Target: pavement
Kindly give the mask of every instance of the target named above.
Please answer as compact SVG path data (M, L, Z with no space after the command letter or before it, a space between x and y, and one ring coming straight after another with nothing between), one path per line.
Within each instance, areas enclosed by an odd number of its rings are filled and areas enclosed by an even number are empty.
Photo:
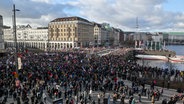
M176 95L181 94L183 94L184 96L184 93L179 93L174 89L168 89L164 88L164 90L162 96L161 96L159 101L155 101L155 104L161 104L163 99L167 99L168 102L170 98L171 97L176 94ZM141 102L138 101L138 94L134 94L134 99L135 97L136 104L151 104L151 100L150 99L149 101L147 96L142 96L141 98ZM99 91L92 91L92 95L91 93L92 98L96 103L97 104L98 98L98 96L97 98L98 93L103 93ZM17 104L16 101L14 101L12 97L8 97L7 101L9 101L5 104L12 104L10 103ZM106 94L106 95L110 95L110 104L113 104L113 97L112 99L113 92L108 91ZM50 99L48 96L45 104L53 104L53 100L57 100L55 99ZM125 80L124 81L125 85L128 85L130 88L131 84L131 81ZM129 98L126 97L125 99L125 103L128 104ZM120 99L117 99L116 104L120 104ZM179 101L175 104L183 104L182 101ZM156 90L158 88L160 91L161 87L155 86ZM103 98L101 98L101 104L103 104ZM48 95L44 89L44 92L42 92L46 94L47 97ZM149 88L151 86L147 85L145 87ZM30 96L31 98L31 94L29 94L28 97L30 99ZM31 104L31 100L30 100L29 101L29 104ZM65 100L63 100L64 103L62 104L65 104ZM89 104L91 104L91 102L86 103ZM81 104L79 103L74 103L77 104ZM74 95L73 98L75 99ZM21 104L23 104L22 102Z

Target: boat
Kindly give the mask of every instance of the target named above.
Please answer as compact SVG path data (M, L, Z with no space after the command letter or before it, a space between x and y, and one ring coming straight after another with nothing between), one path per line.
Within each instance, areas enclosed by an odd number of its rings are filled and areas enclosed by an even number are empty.
M169 57L158 55L147 55L139 54L134 56L137 57L135 58L146 60L157 60L168 61L172 63L184 63L184 56L181 56Z
M169 57L169 61L175 63L184 63L184 56L177 56L173 57Z
M162 60L167 61L169 59L165 56L157 55L147 55L139 54L134 56L139 59L150 60Z

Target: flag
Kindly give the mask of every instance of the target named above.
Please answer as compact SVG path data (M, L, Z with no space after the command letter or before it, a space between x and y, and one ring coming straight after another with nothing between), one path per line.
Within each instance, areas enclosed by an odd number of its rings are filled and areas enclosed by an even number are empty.
M141 48L142 42L143 41L139 40L139 48Z
M16 72L12 72L12 73L16 79L17 77L18 79L18 73Z
M28 53L28 49L25 49L25 52Z
M137 46L137 40L135 40L135 49Z
M22 58L18 57L18 69L21 69L22 65L21 59Z
M32 77L32 73L29 73L28 78L31 78Z
M82 66L83 71L86 72L85 68Z
M65 60L68 60L69 58L67 54L65 57Z
M15 80L15 83L16 87L20 87L20 80Z
M17 56L21 58L22 58L22 54L21 53L17 53Z

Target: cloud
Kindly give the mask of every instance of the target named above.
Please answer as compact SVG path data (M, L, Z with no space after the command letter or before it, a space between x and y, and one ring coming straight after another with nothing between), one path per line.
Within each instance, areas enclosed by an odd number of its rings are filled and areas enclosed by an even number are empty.
M62 17L65 16L79 16L89 20L90 21L94 21L100 23L106 22L111 24L111 26L122 28L124 30L136 30L136 18L138 17L139 26L139 30L145 31L160 30L165 30L170 28L174 28L179 29L183 28L184 20L184 13L176 12L165 10L164 5L162 4L170 2L167 0L84 0L29 0L1 0L0 3L0 14L2 14L4 18L4 24L8 23L11 19L12 11L12 4L15 3L17 8L21 10L20 12L17 12L17 23L26 24L32 24L40 26L43 25L43 26L47 26L50 21L56 18Z
M132 30L137 30L135 29L136 25L136 17L138 17L140 30L145 30L149 29L152 30L156 29L157 30L162 29L173 28L177 26L177 21L180 21L184 17L180 14L182 13L177 13L166 11L164 9L163 4L169 1L165 0L116 0L112 1L112 0L109 3L109 0L85 0L85 3L83 0L79 0L71 3L69 4L74 5L81 9L80 13L82 16L94 21L101 22L106 22L111 23L114 27L118 26L124 28Z
M50 3L54 0L32 0L30 1L37 2L46 3Z
M16 4L16 9L18 9L21 11L17 12L16 11L17 21L17 25L18 23L23 24L21 23L26 24L30 23L31 24L35 24L47 26L50 21L56 18L60 17L67 16L67 13L65 13L65 9L70 8L75 8L72 6L67 4L55 3L50 2L55 0L12 0L4 0L0 1L0 10L2 10L2 12L0 12L1 16L2 14L4 19L4 24L12 25L11 20L12 20L11 18L13 14L12 12L13 4ZM7 2L8 1L10 2Z

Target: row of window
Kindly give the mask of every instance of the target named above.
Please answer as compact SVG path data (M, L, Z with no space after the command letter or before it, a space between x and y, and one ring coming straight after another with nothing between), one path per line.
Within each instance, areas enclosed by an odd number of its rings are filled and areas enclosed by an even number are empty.
M65 24L67 25L63 24L65 25L52 25L49 27L54 28L60 28L71 27L75 27L77 25L73 24Z
M58 38L54 39L56 38L51 38L51 40L55 41L53 40L60 41L72 41L72 38Z
M33 34L38 33L36 34L41 33L46 33L47 35L48 31L38 31L34 30L36 31L17 31L18 34L19 32L22 33L31 33L29 34L35 33Z
M75 28L71 29L73 28L68 28L64 29L60 28L51 28L51 31L54 32L75 32L76 31Z
M75 33L59 33L57 34L56 32L55 34L51 34L51 36L55 36L53 35L58 36L56 35L61 36L73 36L71 35L75 36Z

